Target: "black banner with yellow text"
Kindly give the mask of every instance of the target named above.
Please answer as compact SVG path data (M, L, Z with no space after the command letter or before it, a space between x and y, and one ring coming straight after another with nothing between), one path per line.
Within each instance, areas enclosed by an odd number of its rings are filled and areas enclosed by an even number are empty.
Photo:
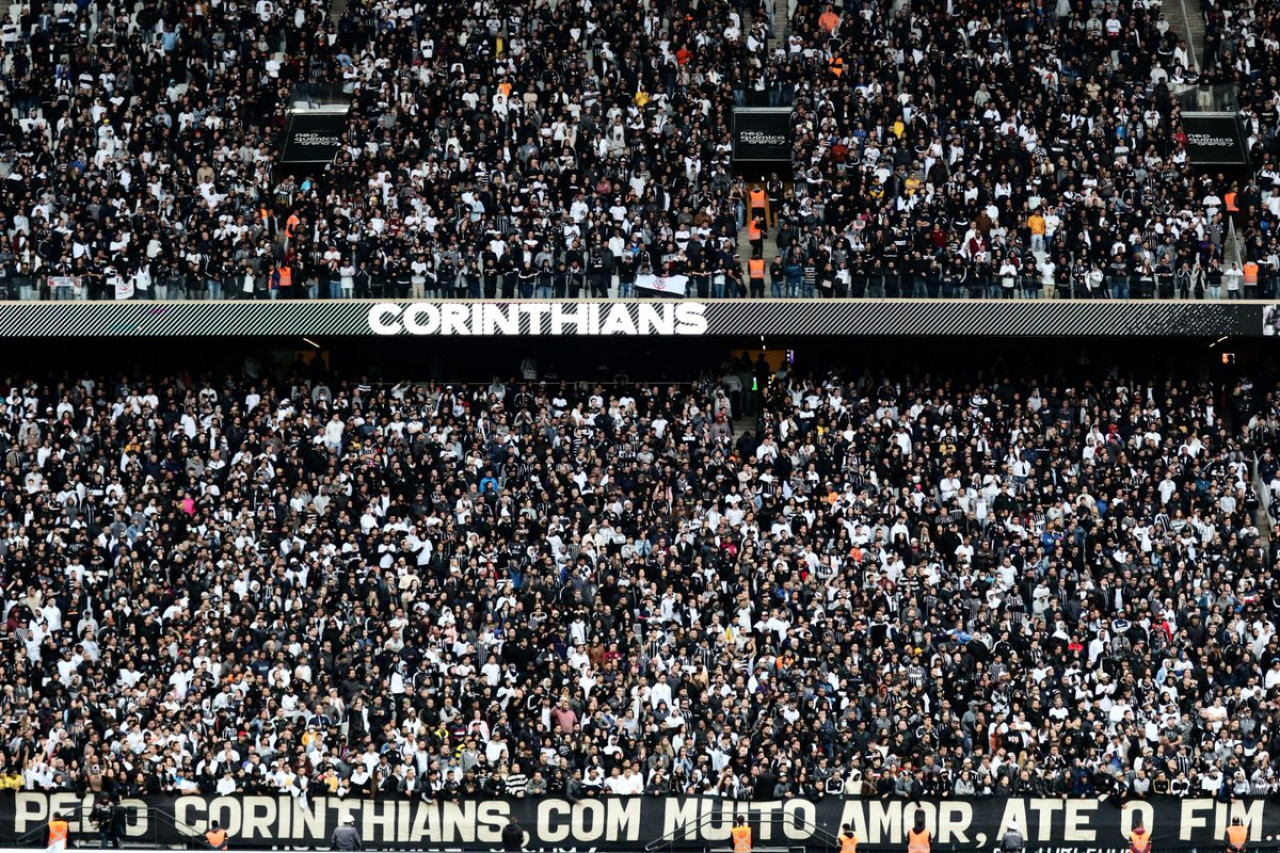
M367 850L422 849L490 850L500 846L502 828L514 816L527 833L526 849L550 851L636 851L647 848L727 850L730 829L737 814L748 818L757 847L829 850L842 825L850 824L860 839L859 849L901 851L918 813L931 831L934 851L993 851L1008 827L1018 827L1027 840L1028 849L1040 853L1107 853L1127 850L1126 836L1139 817L1153 833L1154 850L1217 849L1232 816L1243 818L1257 847L1274 846L1280 839L1280 804L1262 800L1239 801L1228 805L1209 799L1156 798L1128 803L1124 808L1093 798L978 799L964 798L919 801L848 798L739 802L710 798L611 797L574 803L555 798L431 803L417 798L350 799L324 798L308 800L285 796L166 796L124 801L130 812L123 843L201 846L210 821L217 820L229 832L232 847L260 849L267 846L324 847L341 821L350 814ZM43 847L45 826L54 811L70 817L72 840L96 847L96 830L88 820L92 799L71 793L3 792L0 796L0 844Z

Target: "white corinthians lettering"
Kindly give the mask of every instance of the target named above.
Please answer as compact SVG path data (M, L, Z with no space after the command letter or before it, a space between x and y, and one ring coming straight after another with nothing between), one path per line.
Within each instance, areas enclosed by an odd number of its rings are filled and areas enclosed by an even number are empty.
M420 302L407 304L379 303L372 306L367 316L372 334L383 336L406 334L454 336L459 335L489 336L496 335L609 336L663 335L694 336L706 334L705 304L692 302L657 302L650 304L568 304L548 303L478 304Z

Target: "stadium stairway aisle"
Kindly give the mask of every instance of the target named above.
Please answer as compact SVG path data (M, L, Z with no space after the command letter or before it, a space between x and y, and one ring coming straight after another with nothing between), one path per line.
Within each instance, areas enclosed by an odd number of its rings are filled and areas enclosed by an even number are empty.
M763 253L767 269L778 254L776 235L777 230L776 226L768 229L763 242ZM747 268L747 262L751 256L751 249L748 230L744 228L738 234L738 256L745 275ZM748 190L762 185L758 180L747 183ZM768 294L768 280L766 276L766 294Z
M1257 469L1255 464L1253 479L1253 486L1260 502L1260 510L1258 517L1259 546L1263 553L1269 553L1272 528L1270 509L1271 494L1267 486L1257 474Z
M1178 5L1172 5L1166 14L1169 19L1180 19L1178 28L1186 39L1191 48L1194 65L1197 73L1203 68L1204 60L1204 16L1200 0L1173 0Z
M789 32L790 19L796 0L774 0L774 39L785 48Z
M1243 267L1244 259L1244 254L1239 236L1235 228L1234 222L1229 220L1228 231L1223 248L1223 266L1227 269L1233 262Z

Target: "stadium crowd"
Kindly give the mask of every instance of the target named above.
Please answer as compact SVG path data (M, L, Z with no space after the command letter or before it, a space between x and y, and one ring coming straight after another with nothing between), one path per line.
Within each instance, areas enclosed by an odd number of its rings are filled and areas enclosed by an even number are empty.
M793 2L782 22L768 0L688 0L449 3L402 0L349 0L335 15L321 2L209 0L14 4L0 22L3 247L0 271L10 295L23 298L274 298L631 295L638 274L685 274L697 296L1062 295L1216 298L1272 294L1280 267L1274 237L1280 206L1277 139L1280 37L1274 8L1241 0L1205 1L1206 50L1202 69L1156 0L1127 3L1075 0ZM731 165L731 115L734 105L793 105L794 161L765 183L770 231L782 254L767 276L744 272L736 243L758 211ZM1187 161L1177 95L1196 82L1237 89L1254 159L1254 177L1193 172ZM312 172L274 169L287 110L294 101L339 89L352 100L347 132L334 163ZM1231 216L1246 246L1240 268L1222 255Z
M906 376L792 376L744 361L689 385L579 385L494 381L486 386L382 385L310 371L213 376L68 376L8 382L1 406L5 650L0 658L0 780L7 787L107 794L278 792L307 796L616 796L695 792L735 798L1051 794L1240 796L1278 791L1280 660L1276 550L1259 539L1261 501L1250 474L1254 453L1267 491L1280 491L1277 390L1160 376L951 382Z

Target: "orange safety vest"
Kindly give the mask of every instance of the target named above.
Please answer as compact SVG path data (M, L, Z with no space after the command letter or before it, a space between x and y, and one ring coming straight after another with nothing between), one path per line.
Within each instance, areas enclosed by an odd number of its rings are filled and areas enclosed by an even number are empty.
M751 258L749 261L749 278L762 280L765 276L765 264L763 258Z
M281 289L291 287L292 283L292 276L290 267L282 266L278 269L280 278L279 284Z
M753 209L764 209L766 205L766 195L763 189L757 188L749 191L750 207Z
M753 241L762 239L763 235L756 219L752 219L748 227L749 240Z
M52 846L60 842L66 843L69 836L69 825L67 821L63 820L50 820L48 827L48 846Z
M931 841L928 829L914 830L909 830L907 836L908 840L907 853L929 853Z
M286 224L286 235L291 238L293 237L297 226L300 222L300 218L296 213L290 215Z
M1229 846L1236 850L1243 850L1248 840L1248 831L1246 827L1242 825L1233 825L1227 828L1227 838Z
M227 847L226 842L227 835L226 830L220 829L207 831L205 835L207 841L212 848L224 851Z
M1244 286L1256 286L1258 282L1259 267L1256 262L1250 261L1244 265Z
M1132 853L1149 853L1151 848L1150 837L1150 831L1143 828L1135 828L1131 833L1130 840Z
M841 57L834 57L829 64L830 69L833 74L838 77L842 76L844 68L843 69L844 62Z
M1237 200L1237 193L1233 192L1229 192L1225 194L1224 199L1226 210L1230 212L1234 212L1238 211Z
M840 846L840 853L856 853L858 843L858 839L856 835L845 835L843 834L839 836Z
M732 829L733 849L734 853L750 853L752 846L752 832L749 826L737 826Z

